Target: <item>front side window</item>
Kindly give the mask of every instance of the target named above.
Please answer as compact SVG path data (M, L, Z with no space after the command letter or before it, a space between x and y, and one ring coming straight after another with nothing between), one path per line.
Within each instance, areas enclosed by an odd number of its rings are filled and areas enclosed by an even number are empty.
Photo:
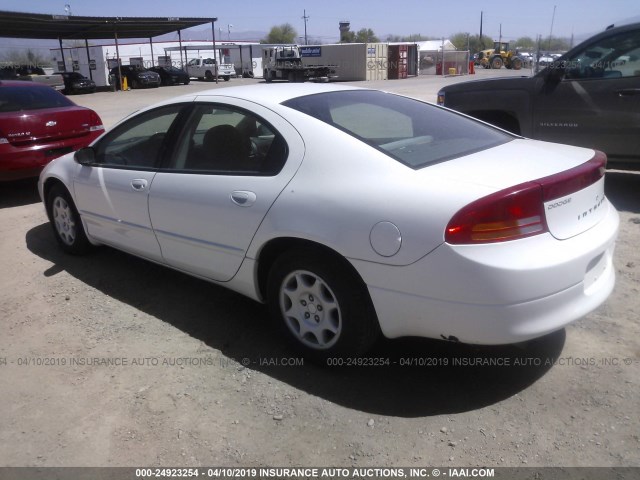
M286 160L287 147L281 135L265 121L247 111L231 107L212 104L203 104L195 106L178 146L171 169L186 172L209 173L232 175L275 175L280 171Z
M577 79L592 78L619 78L640 76L640 30L621 33L597 41L571 57L566 59L564 63L567 78Z
M415 169L496 146L511 141L514 137L475 121L426 103L400 96L376 91L357 91L352 90L317 94L287 100L284 105L307 114L325 122L355 137L406 165Z
M184 105L171 105L140 114L120 125L106 136L95 146L96 152L96 163L105 166L135 168L155 168L159 161L164 140L179 113Z

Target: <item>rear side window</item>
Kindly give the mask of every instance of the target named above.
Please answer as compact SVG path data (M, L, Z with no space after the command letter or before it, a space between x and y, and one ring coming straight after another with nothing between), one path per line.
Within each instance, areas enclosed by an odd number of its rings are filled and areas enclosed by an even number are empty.
M340 91L311 95L287 100L284 105L314 117L343 131L410 167L416 169L457 157L466 155L505 143L515 137L462 116L420 101L378 91Z
M264 120L245 110L233 107L213 104L200 104L195 107L178 147L171 169L188 173L227 175L272 176L278 174L284 165L288 154L288 149L283 137L270 125Z
M0 112L13 112L27 110L33 110L64 107L75 105L63 95L51 88L2 86L0 89Z

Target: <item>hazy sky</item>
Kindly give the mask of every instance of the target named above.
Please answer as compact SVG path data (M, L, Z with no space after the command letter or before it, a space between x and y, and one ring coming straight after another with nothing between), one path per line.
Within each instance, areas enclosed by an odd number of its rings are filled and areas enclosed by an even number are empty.
M456 0L429 1L425 0L369 0L360 2L345 0L318 0L311 2L288 0L224 0L187 0L171 1L149 0L113 1L93 0L2 0L0 10L54 14L65 14L65 4L69 4L73 15L98 16L218 17L222 38L226 40L229 24L233 40L233 32L254 31L268 31L271 26L287 22L293 25L301 36L304 32L303 9L309 17L307 27L309 36L328 42L338 38L338 22L343 19L351 21L352 31L365 27L370 28L381 37L391 34L406 35L418 33L429 36L446 37L458 32L479 33L480 11L484 12L483 32L489 36L498 38L501 23L503 38L511 40L524 36L549 35L555 6L555 16L553 20L553 35L569 37L573 34L579 37L598 32L613 23L622 23L631 18L640 21L640 0L533 0L529 1L481 0L468 1Z

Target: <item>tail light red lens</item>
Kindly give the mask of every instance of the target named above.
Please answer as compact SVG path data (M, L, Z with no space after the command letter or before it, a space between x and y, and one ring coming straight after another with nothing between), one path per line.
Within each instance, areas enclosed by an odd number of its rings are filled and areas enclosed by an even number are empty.
M528 182L484 197L468 205L455 214L447 226L444 239L451 244L467 244L499 242L532 236L547 231L547 227L544 216L542 186L534 182Z
M92 111L90 114L90 131L97 131L104 130L103 122L97 113Z
M527 237L549 231L545 218L544 203L565 196L583 189L596 182L604 175L607 159L605 153L597 152L592 159L576 167L554 175L518 185L492 194L475 201L458 211L446 226L445 241L451 244L472 244L508 241Z

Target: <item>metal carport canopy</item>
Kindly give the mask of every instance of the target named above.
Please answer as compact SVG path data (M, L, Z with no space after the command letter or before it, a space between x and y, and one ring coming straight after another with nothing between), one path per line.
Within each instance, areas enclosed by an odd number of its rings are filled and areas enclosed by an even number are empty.
M189 28L209 23L212 24L213 45L215 50L215 27L216 17L205 18L155 17L92 17L68 15L39 14L18 12L0 11L0 37L39 39L58 39L60 43L60 50L63 50L62 39L71 40L84 39L88 54L88 40L115 38L117 52L119 38L146 38L150 40L154 37L177 31L181 42L180 31ZM63 54L63 66L66 71Z
M89 17L0 11L0 37L40 39L108 39L115 35L119 38L152 38L165 34L217 21L215 17L208 18L154 17Z

